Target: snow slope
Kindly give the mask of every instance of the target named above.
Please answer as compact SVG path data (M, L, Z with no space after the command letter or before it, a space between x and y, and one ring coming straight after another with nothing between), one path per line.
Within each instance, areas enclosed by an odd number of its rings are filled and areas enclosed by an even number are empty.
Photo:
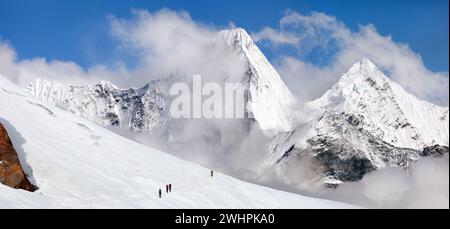
M37 99L27 96L25 92L0 75L0 120L5 126L20 156L25 172L29 175L30 179L40 189L33 193L12 189L0 184L0 208L347 208L352 206L332 201L312 198L276 190L261 186L244 182L222 174L216 174L214 178L210 178L208 169L134 142L117 135L92 122L52 106L45 105ZM162 199L157 198L157 190L168 183L173 183L173 193L168 195L164 194Z

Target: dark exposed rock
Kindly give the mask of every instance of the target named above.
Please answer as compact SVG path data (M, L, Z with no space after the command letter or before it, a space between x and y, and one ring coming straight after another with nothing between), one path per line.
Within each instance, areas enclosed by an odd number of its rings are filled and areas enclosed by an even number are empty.
M325 113L319 121L319 125L327 126L327 130L316 133L317 135L307 140L307 148L295 148L293 143L296 141L289 141L289 136L287 142L293 142L290 146L285 147L286 151L277 163L288 161L290 157L299 156L302 154L309 153L316 164L321 167L321 176L328 178L332 183L325 184L330 187L336 187L335 181L341 182L354 181L362 179L364 175L380 168L395 166L404 167L420 158L419 151L411 149L396 147L391 144L386 142L360 127L365 120L361 117L353 114L339 113ZM441 148L433 148L436 152L430 148L426 153L435 155L439 154L442 150Z
M342 153L343 150L351 150L344 148L340 147L336 147L333 143L328 142L324 139L320 139L321 143L323 147L314 147L312 151L317 153L314 159L321 163L324 168L324 176L331 177L338 180L343 181L356 181L361 179L365 174L375 170L376 168L369 159L363 156L338 157L343 154ZM310 141L310 144L317 144L312 141Z
M347 121L350 125L354 126L358 126L361 122L360 119L362 118L355 116L357 115L352 115L354 114L350 115L347 117Z
M278 159L277 163L283 159L284 158L289 157L289 156L294 149L295 149L295 145L292 145L283 155L280 159Z
M118 126L120 125L119 118L117 115L117 114L111 112L107 112L105 115L105 116L110 123L109 124L109 125L114 126Z
M324 171L323 176L330 177L344 182L349 181L356 181L362 179L364 175L379 168L374 164L371 157L356 146L339 141L334 141L333 139L323 136L308 140L315 155L313 159L323 165ZM421 157L432 157L437 158L449 156L449 147L437 145L426 147L421 152L411 149L395 147L377 138L373 137L364 142L366 148L374 152L379 155L378 159L382 161L386 167L394 166L405 167L416 161ZM329 187L333 188L337 186L336 184L325 184Z
M449 147L445 146L436 145L432 146L426 147L420 152L420 156L424 157L428 157L428 156L437 158L441 157L446 156L448 157L449 153Z
M19 158L16 152L4 126L0 122L0 182L5 185L18 189L23 189L29 191L34 191L35 188L28 179L25 174L20 163Z

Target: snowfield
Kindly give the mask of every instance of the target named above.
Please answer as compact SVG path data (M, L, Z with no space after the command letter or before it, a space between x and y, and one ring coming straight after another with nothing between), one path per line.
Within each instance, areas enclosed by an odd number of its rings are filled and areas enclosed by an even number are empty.
M21 89L0 75L0 120L6 127L21 160L22 165L31 182L40 188L33 193L0 185L0 208L350 208L355 207L342 203L309 197L277 190L249 183L218 173L211 179L209 169L193 163L187 162L165 153L137 143L117 135L94 123L50 105L45 105L37 99L30 97ZM164 186L169 183L173 184L172 193L165 194ZM158 198L158 188L164 189L162 199Z

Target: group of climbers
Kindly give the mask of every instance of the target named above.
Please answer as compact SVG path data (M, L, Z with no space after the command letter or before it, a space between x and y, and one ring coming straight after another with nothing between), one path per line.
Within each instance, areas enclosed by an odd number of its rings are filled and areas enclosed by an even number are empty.
M166 193L167 193L171 192L172 186L172 184L167 184L166 187Z
M166 193L170 193L172 190L172 184L168 183L170 184L166 184ZM160 187L158 194L159 192L159 198L162 198L162 190ZM214 175L214 171L212 170L211 169L210 173L211 179Z
M166 184L166 193L168 193L172 191L172 184ZM159 198L163 197L162 196L162 191L163 190L159 189Z

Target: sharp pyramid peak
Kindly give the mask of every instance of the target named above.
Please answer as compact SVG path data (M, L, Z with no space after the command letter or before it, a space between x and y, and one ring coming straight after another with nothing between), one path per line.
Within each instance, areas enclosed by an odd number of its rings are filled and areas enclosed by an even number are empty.
M242 27L238 27L236 28L223 30L219 31L219 37L223 39L227 42L231 44L239 43L242 45L247 45L252 44L254 43L252 39L245 29L241 28Z
M337 83L333 86L334 90L345 91L345 93L352 94L355 92L360 92L365 91L370 88L381 88L386 89L391 86L391 82L389 78L381 71L378 68L369 58L364 57L360 60L352 65L348 71L344 73ZM382 90L381 92L386 90Z
M361 72L364 73L373 73L378 71L378 67L368 58L367 57L363 57L363 58L354 64L352 66L349 71L349 73Z
M248 36L249 36L249 35L245 29L241 27L235 27L237 28L225 29L218 32L221 33L226 33L235 35Z
M357 62L353 64L350 68L341 78L341 82L360 82L356 84L363 83L367 78L371 82L379 85L383 85L389 80L387 76L381 71L378 68L368 57L364 57Z

